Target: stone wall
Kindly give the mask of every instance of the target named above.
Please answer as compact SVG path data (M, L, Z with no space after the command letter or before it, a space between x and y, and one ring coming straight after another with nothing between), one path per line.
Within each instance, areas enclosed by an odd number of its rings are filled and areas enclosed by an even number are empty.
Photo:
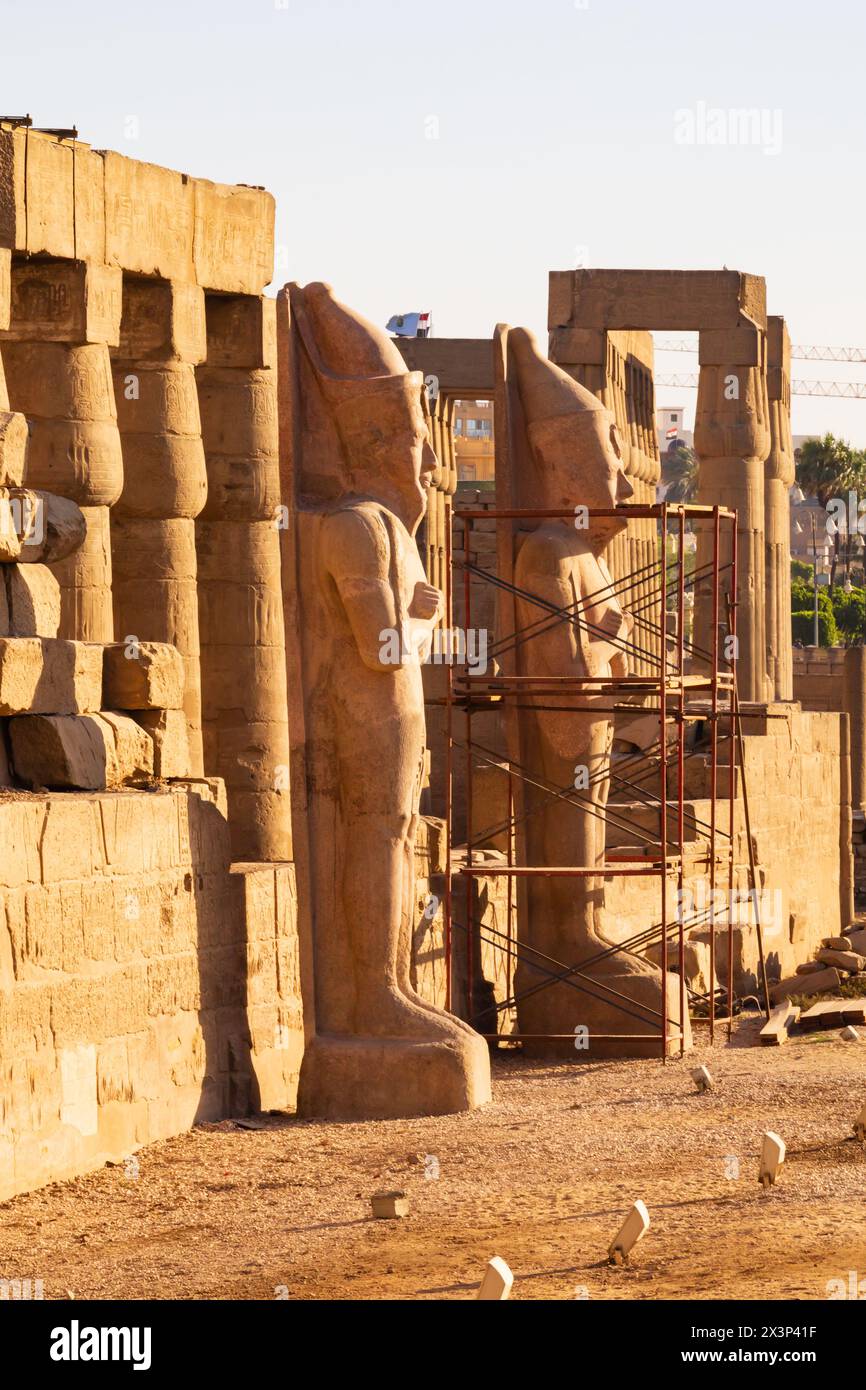
M122 1159L145 1144L182 1132L198 1121L294 1106L303 1043L293 865L230 864L224 790L218 780L166 784L151 791L54 794L7 793L0 797L0 1114L0 1199Z
M779 702L744 718L744 768L761 894L761 918L770 980L786 977L819 946L822 938L839 934L851 919L852 858L847 722L834 713L802 712L796 704ZM615 877L606 882L606 905L610 934L620 942L660 921L661 897L658 880ZM758 942L752 914L742 896L734 911L734 983L736 992L753 993L758 987ZM706 990L709 980L709 929L701 924L687 933L686 978L692 989ZM685 916L702 901L709 905L708 869L701 857L701 833L693 833L686 879ZM696 758L687 762L688 810L706 826L710 816L708 769ZM735 893L743 895L749 892L749 868L742 799L735 806ZM718 980L727 980L727 915L723 915L717 929L716 958ZM717 800L717 827L724 832L728 826L729 801ZM668 879L669 921L676 912L677 881ZM728 768L721 767L719 786L727 790ZM727 868L720 874L719 887L727 889Z

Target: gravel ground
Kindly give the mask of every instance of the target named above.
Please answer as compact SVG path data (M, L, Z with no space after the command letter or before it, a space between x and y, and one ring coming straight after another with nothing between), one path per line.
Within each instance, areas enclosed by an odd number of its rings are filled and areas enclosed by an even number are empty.
M866 1278L866 1147L853 1140L852 1123L866 1100L866 1043L845 1043L837 1033L813 1035L776 1050L754 1046L757 1023L741 1022L732 1045L699 1046L682 1062L538 1063L513 1055L494 1062L494 1101L473 1115L343 1124L267 1116L255 1130L224 1122L148 1147L127 1163L0 1204L0 1278L42 1278L45 1298L198 1299L471 1299L489 1257L503 1255L516 1275L512 1297L520 1299L826 1298L828 1279ZM639 1196L649 1207L652 1227L624 1270L607 1266L606 1249L628 1207ZM765 1193L757 1184L757 1155L763 1130L778 1131L789 1147L779 1185ZM381 1188L407 1191L411 1214L401 1221L373 1221L368 1196ZM716 1085L709 1094L697 1095L689 1070L700 1061L710 1066Z

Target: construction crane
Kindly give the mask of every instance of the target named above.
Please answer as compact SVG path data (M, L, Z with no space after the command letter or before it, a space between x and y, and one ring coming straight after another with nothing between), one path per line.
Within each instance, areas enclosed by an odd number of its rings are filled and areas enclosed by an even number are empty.
M817 361L866 362L866 348L810 345L795 345L791 345L791 356L796 359ZM656 351L696 353L698 349L696 340L686 339L667 339L655 341Z
M791 386L791 395L832 397L852 399L866 399L866 382L850 382L816 381L792 379ZM693 389L698 386L699 378L697 373L673 374L655 374L655 385L660 386Z

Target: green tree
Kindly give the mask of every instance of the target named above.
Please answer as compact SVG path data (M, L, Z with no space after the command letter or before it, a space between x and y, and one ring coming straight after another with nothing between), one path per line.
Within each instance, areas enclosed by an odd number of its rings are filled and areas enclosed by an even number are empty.
M848 442L837 438L829 432L821 438L809 439L795 452L797 482L805 494L815 497L825 509L832 499L847 499L848 491L861 492L866 484L866 457L862 451L855 450ZM834 588L840 548L839 528L833 528L833 554L829 588Z
M792 632L793 640L804 646L812 646L814 639L814 618L812 610L805 612L792 612ZM828 613L819 609L819 646L825 647L838 645L838 634L832 610Z
M697 456L693 448L682 445L662 456L661 482L666 486L665 500L674 503L688 503L694 501L697 494L699 466Z
M846 645L860 645L863 641L866 624L866 592L861 588L854 588L848 593L838 589L833 596L833 608L836 624L840 635Z

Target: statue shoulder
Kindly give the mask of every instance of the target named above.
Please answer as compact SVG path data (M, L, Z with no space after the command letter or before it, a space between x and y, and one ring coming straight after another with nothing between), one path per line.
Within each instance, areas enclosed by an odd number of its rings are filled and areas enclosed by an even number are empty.
M355 561L366 565L387 559L390 553L390 543L388 531L381 513L382 509L374 504L358 503L339 508L324 518L321 529L321 547L326 563L334 562L341 568Z
M560 574L565 563L573 558L572 538L561 528L540 528L527 534L521 545L516 558L515 569L517 573L531 573L555 576Z

